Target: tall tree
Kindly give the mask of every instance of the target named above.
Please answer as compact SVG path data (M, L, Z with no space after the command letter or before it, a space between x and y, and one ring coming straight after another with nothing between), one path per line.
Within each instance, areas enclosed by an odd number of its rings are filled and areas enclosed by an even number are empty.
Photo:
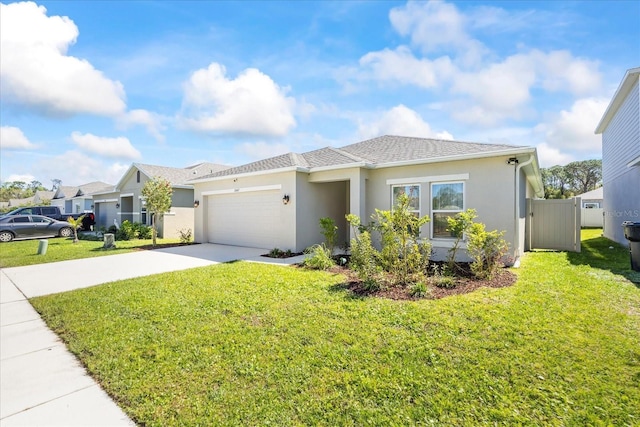
M565 166L566 173L572 179L572 186L578 195L595 189L601 185L602 177L602 160L593 160L588 160L572 162Z
M62 182L62 180L56 178L51 180L52 182L52 187L51 191L54 191L58 189Z
M549 168L541 169L545 192L545 198L550 199L555 199L571 197L597 188L602 185L602 161L593 159L595 160L574 161L564 166L557 165Z
M148 212L150 212L152 216L152 243L154 247L156 245L157 231L157 222L171 207L172 188L170 183L166 179L159 177L154 177L154 178L146 182L141 191L141 193L145 200Z

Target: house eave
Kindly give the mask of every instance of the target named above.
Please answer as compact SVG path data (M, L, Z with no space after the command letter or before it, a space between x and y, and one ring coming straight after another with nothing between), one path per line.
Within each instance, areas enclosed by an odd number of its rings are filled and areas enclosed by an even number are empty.
M595 130L595 134L602 134L609 124L615 114L622 104L632 88L640 78L640 67L627 70L626 74L612 98L610 103Z
M206 178L195 179L188 181L194 184L196 184L234 179L250 177L280 173L293 172L300 172L309 173L310 169L305 167L297 166L288 167L251 172L242 173Z
M532 147L519 147L517 148L478 153L472 153L439 157L424 159L420 159L376 164L368 166L371 169L377 169L394 167L409 166L424 164L436 163L484 158L531 153L535 153L536 149Z

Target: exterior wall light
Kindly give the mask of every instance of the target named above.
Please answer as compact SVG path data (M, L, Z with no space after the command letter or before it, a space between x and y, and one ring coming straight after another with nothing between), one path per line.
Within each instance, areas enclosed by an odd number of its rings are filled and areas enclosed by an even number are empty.
M116 208L119 209L120 207L120 203L116 203Z
M198 208L200 204L200 201L199 200L195 200L194 203L194 208Z
M290 196L287 194L285 194L282 199L283 203L283 204L287 205L288 204L290 200Z

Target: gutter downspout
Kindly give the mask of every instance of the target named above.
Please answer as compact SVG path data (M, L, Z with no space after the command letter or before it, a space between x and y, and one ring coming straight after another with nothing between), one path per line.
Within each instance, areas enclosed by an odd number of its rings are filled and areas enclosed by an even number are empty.
M515 256L514 267L519 267L520 259L520 236L519 232L520 228L519 218L520 210L520 201L519 203L520 191L519 193L520 172L521 168L530 164L533 162L534 158L533 154L529 154L529 159L522 163L516 162L514 181L515 185L515 198L514 221L514 241L516 246L514 254Z

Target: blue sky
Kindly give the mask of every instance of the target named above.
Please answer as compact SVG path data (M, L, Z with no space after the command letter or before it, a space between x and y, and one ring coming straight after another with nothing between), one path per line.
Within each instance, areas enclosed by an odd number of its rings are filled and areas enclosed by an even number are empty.
M627 69L640 66L640 1L430 2L319 2L96 1L2 2L0 29L1 105L0 180L38 180L48 187L54 177L69 186L99 180L115 184L133 161L181 168L204 161L237 165L291 151L303 152L326 146L341 146L384 134L392 134L536 146L542 166L600 157L600 137L592 133Z

